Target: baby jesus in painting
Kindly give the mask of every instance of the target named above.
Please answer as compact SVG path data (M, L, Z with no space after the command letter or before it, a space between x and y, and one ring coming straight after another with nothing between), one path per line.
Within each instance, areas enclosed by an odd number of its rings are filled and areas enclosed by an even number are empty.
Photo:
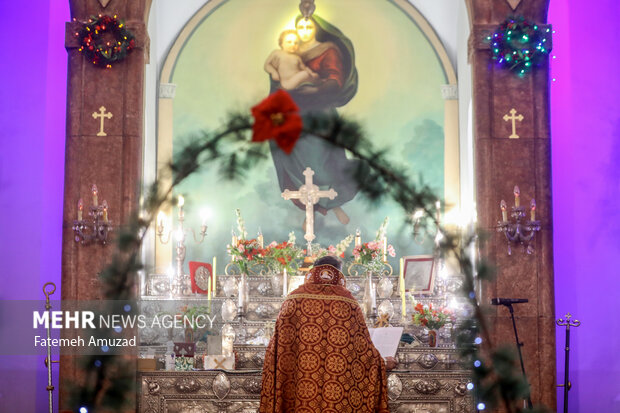
M280 82L281 87L286 90L292 90L305 83L312 83L320 76L305 65L300 56L295 53L299 50L300 38L295 30L285 30L280 34L279 41L279 45L281 49L274 50L268 57L264 66L265 71L270 74L273 81Z

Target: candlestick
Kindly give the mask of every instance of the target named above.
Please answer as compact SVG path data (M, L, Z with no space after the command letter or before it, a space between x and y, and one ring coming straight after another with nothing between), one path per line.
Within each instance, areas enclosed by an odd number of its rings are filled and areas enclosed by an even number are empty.
M208 212L205 208L201 212L201 232L206 232L207 228L207 224Z
M83 219L83 201L81 197L78 202L77 220L80 221L84 220Z
M372 282L372 278L373 277L369 276L371 280L370 282L371 290L370 288L371 308L371 314L375 313L377 308L376 291L376 285Z
M104 222L108 222L108 205L106 200L103 200L102 207L103 205L103 209L102 213Z
M213 258L212 272L213 284L213 297L216 297L217 287L217 273L216 268L217 258L215 255Z
M531 199L530 205L531 211L531 221L535 221L535 216L536 216L535 212L536 208L536 204L535 199Z
M505 201L506 200L501 200L500 205L500 206L502 213L502 218L503 222L506 222L507 220L507 205Z
M242 310L240 311L245 311L245 297L246 279L245 274L241 274L240 280L238 284L238 308Z
M93 197L93 206L98 206L98 190L96 185L94 184L93 184L91 189Z
M355 241L355 245L356 247L361 245L361 234L359 229L356 230Z
M181 195L179 195L178 198L178 208L179 206L178 217L181 219L185 218L184 217L184 213L183 209L185 201L184 202L184 197Z
M520 205L520 191L518 186L516 186L514 187L515 203L515 207L519 207Z

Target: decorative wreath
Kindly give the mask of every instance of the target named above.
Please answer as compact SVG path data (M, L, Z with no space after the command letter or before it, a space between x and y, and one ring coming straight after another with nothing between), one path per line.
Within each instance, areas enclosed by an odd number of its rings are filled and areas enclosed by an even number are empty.
M102 67L111 68L112 63L122 61L135 46L135 36L128 30L124 26L124 22L117 19L116 14L112 17L105 15L100 15L97 17L93 16L85 23L80 31L74 34L80 39L80 46L79 51L84 53L89 60L95 65Z
M550 48L546 46L547 38L550 29L543 30L536 24L527 20L522 17L510 17L500 24L492 36L486 38L491 44L491 49L493 54L493 58L500 67L506 68L516 73L521 76L530 71L532 67L538 65L546 55L550 52Z

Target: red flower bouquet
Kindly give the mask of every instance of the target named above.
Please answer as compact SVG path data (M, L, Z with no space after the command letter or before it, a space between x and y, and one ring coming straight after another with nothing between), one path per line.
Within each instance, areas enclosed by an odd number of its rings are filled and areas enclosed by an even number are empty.
M264 262L265 250L261 248L259 243L256 239L244 240L242 239L237 241L237 245L228 245L228 252L239 267L242 273L247 274L250 266L254 264Z
M436 330L444 326L452 318L452 314L448 310L441 308L438 310L433 310L432 304L426 305L419 303L414 308L416 312L412 315L413 323L417 325L421 325L432 330Z

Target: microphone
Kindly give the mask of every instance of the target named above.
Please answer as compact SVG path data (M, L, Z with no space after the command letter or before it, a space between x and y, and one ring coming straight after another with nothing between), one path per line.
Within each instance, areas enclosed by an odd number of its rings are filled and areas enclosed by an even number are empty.
M492 299L491 300L491 304L494 305L504 305L508 306L509 305L521 303L526 303L530 301L528 299L518 298L494 298Z

